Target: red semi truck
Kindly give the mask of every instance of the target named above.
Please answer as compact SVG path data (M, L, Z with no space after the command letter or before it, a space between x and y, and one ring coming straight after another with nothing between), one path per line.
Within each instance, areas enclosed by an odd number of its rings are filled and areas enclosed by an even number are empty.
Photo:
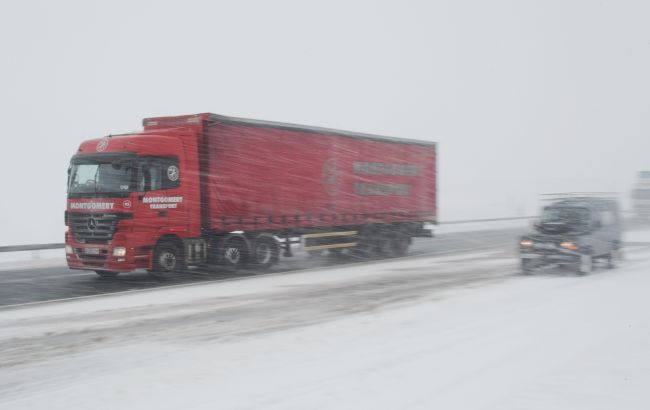
M65 241L68 266L73 269L90 269L102 276L114 276L121 272L146 269L154 275L165 276L194 265L225 266L235 268L245 265L266 268L277 262L280 256L291 256L292 238L300 237L305 250L339 252L347 248L361 255L398 256L406 253L413 237L432 235L427 223L436 223L436 146L434 142L400 139L322 128L229 117L208 113L143 119L143 132L110 136L83 142L70 161Z

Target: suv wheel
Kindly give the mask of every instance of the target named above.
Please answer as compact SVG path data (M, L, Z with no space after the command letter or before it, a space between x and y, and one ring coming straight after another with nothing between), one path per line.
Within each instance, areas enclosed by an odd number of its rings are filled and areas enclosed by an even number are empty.
M620 249L613 249L607 256L607 265L606 265L608 269L613 269L618 267L622 258L621 251Z
M533 259L524 258L522 259L521 260L521 270L524 275L528 275L533 274L536 267L536 261Z
M581 275L585 275L591 273L593 270L593 259L592 255L581 255L578 264L578 273Z

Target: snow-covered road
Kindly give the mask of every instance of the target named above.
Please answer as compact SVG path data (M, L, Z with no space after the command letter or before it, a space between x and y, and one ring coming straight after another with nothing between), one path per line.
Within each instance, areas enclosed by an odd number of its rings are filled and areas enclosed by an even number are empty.
M650 235L638 233L623 265L617 270L600 269L585 278L548 271L531 277L517 275L515 252L490 250L462 252L444 256L428 256L181 287L0 310L0 409L111 409L231 409L409 408L418 409L647 409L650 405L650 298Z

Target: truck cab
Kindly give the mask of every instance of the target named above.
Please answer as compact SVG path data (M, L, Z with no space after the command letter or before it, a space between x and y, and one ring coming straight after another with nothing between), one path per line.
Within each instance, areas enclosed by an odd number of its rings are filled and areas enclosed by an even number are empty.
M178 269L184 261L178 260L179 252L155 255L156 245L163 241L168 241L170 246L185 249L184 238L197 237L200 229L193 215L198 212L198 184L195 180L198 174L198 160L196 156L196 140L190 130L175 129L105 137L84 142L71 160L68 175L68 196L65 217L67 229L65 240L67 261L71 269L92 269L102 276L110 276L140 268L155 269L166 263L168 269Z
M521 237L519 244L522 271L528 275L538 268L548 265L565 265L581 274L591 273L596 260L605 260L608 268L613 268L620 258L621 242L621 223L618 204L615 198L598 195L573 195L563 194L547 198L548 204L543 207L540 218L534 225L535 231Z

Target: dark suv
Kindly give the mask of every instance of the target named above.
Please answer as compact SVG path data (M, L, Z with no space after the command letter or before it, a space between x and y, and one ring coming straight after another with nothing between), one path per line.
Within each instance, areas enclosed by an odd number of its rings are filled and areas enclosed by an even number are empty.
M523 272L529 274L539 267L550 264L567 265L580 274L586 274L592 271L596 259L605 260L608 268L614 268L621 256L621 223L618 202L615 198L600 195L572 194L555 194L548 199L549 205L544 207L539 221L534 224L536 232L522 237L519 244L522 268Z

